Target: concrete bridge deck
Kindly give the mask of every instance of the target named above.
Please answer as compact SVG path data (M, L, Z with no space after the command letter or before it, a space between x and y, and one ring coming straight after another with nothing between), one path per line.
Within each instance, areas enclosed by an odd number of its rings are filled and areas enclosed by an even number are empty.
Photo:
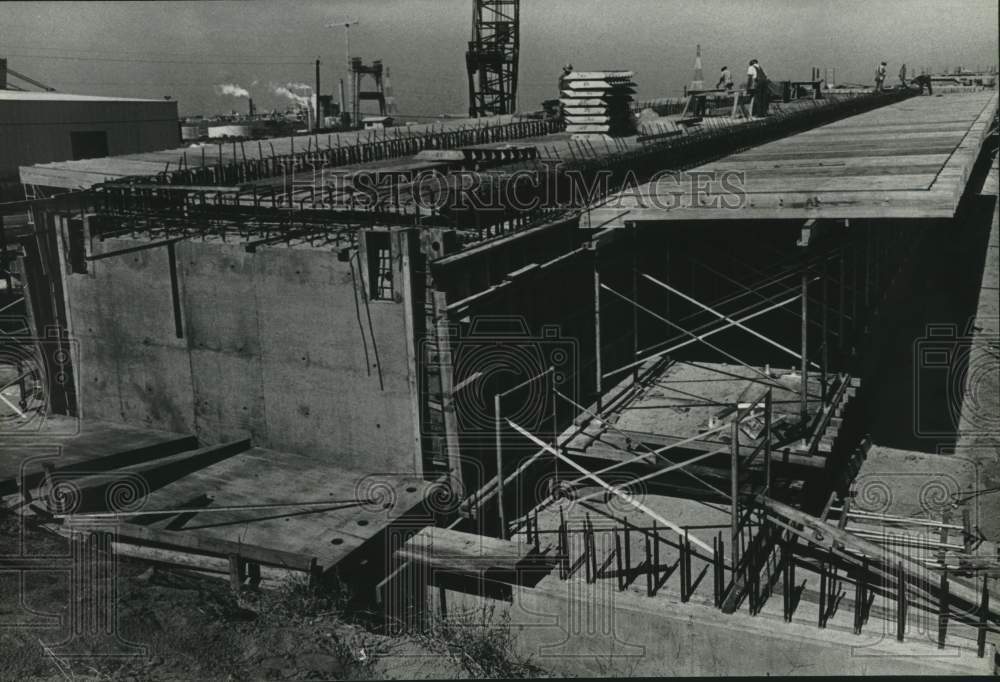
M997 93L986 91L935 97L914 97L757 147L693 169L690 173L705 173L696 189L693 176L679 180L667 178L628 189L595 205L583 219L582 225L593 227L619 227L638 222L662 222L682 220L852 218L952 218L997 110Z

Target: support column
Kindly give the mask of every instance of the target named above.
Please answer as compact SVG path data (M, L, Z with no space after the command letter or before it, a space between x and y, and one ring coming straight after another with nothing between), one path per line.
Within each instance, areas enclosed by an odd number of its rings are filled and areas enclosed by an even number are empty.
M592 246L594 257L593 263L594 301L595 366L596 411L600 416L602 409L602 377L601 344L600 299L601 283L599 261L599 251L596 243Z
M730 489L731 499L731 558L733 574L733 582L734 590L738 580L738 569L740 558L740 545L738 537L739 529L739 517L740 513L739 504L739 427L738 420L733 420L731 427L731 485Z
M434 306L437 317L435 330L436 334L441 392L442 411L445 430L445 446L449 468L449 483L452 495L459 499L465 498L462 470L462 462L459 443L458 422L454 404L452 355L451 347L450 321L446 311L447 305L447 296L445 292L434 291Z
M772 441L773 405L773 388L769 388L766 395L765 402L765 423L764 427L765 441L764 445L765 489L765 495L771 497L771 463Z
M808 418L807 396L808 380L808 360L807 356L808 346L808 268L804 257L803 260L801 278L801 358L800 415L804 426Z
M633 301L638 302L638 269L637 265L638 257L638 242L637 233L638 229L637 224L633 224L629 229L631 233L632 264L631 297ZM632 309L633 349L633 361L638 359L639 344L638 333L638 307L633 304ZM637 364L633 369L633 383L638 381L640 367Z
M846 247L843 241L841 241L838 263L839 270L838 279L839 292L838 301L838 354L841 359L841 366L845 348L845 318L846 314L845 305L845 293L846 285L845 281L846 271L845 261L846 253Z
M497 476L497 493L498 515L500 528L499 533L500 538L504 540L508 539L504 503L504 477L502 465L502 434L501 395L498 393L494 395L494 412L495 444Z
M821 291L821 356L820 360L821 372L821 388L822 392L821 401L824 406L826 401L828 370L828 311L828 271L826 254L824 254L822 262L821 275L822 286Z

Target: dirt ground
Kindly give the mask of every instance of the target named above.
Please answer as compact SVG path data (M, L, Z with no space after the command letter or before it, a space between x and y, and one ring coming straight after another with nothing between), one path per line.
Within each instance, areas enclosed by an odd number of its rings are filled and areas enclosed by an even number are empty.
M0 518L0 625L0 680L80 679L85 680L413 679L488 677L505 671L479 668L473 650L422 634L391 636L381 633L378 622L346 607L346 591L332 587L316 589L295 582L268 592L245 591L236 596L222 580L119 558L116 570L90 576L92 589L72 591L68 571L58 569L68 548L67 539L28 529L23 547L19 548L19 520L9 516ZM113 588L113 622L87 622L80 606ZM37 557L49 554L52 570L26 572L10 569L18 557ZM533 673L533 667L515 664L505 672L517 676ZM85 634L71 639L74 629Z

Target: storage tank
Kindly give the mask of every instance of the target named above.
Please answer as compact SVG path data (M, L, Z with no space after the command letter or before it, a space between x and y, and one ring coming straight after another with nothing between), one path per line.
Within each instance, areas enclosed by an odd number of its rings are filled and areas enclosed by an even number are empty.
M248 124L228 124L226 125L209 126L207 130L207 134L209 138L233 137L252 137L252 126Z
M182 140L187 141L197 140L203 135L205 134L205 128L201 126L193 126L187 125L185 126L181 126L181 134Z

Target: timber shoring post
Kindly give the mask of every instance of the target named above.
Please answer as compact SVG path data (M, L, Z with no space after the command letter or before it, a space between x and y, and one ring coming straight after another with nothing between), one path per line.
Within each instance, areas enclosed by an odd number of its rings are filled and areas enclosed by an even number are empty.
M738 421L733 420L731 427L731 484L730 488L731 500L731 559L733 575L731 583L735 586L738 578L740 555L738 535L739 531L739 500L738 496L739 486L739 456Z
M801 358L800 414L803 430L803 438L805 438L805 430L808 420L807 394L808 384L808 359L807 355L808 343L808 270L805 258L803 258L801 277Z
M764 451L765 489L764 495L771 496L771 462L772 440L773 410L773 387L769 387L765 399L765 428L764 432L765 436Z
M508 540L508 531L506 521L504 505L502 455L501 395L497 392L494 396L494 418L495 440L495 451L497 474L497 497L498 515L500 530L500 538L504 540Z
M822 278L821 299L821 333L822 337L821 350L821 406L825 407L827 404L827 377L828 373L827 362L828 328L828 315L827 311L828 301L828 274L827 259L824 254L822 265L821 274Z
M638 302L638 269L637 265L638 253L638 240L637 233L638 229L637 224L633 224L629 231L630 232L632 252L631 267L631 299ZM633 355L633 359L637 359L639 354L638 321L638 308L631 305L632 311ZM633 369L633 383L637 383L639 376L639 367L637 364Z
M229 554L228 557L230 587L234 592L238 592L241 588L245 578L245 570L242 558L239 554Z

